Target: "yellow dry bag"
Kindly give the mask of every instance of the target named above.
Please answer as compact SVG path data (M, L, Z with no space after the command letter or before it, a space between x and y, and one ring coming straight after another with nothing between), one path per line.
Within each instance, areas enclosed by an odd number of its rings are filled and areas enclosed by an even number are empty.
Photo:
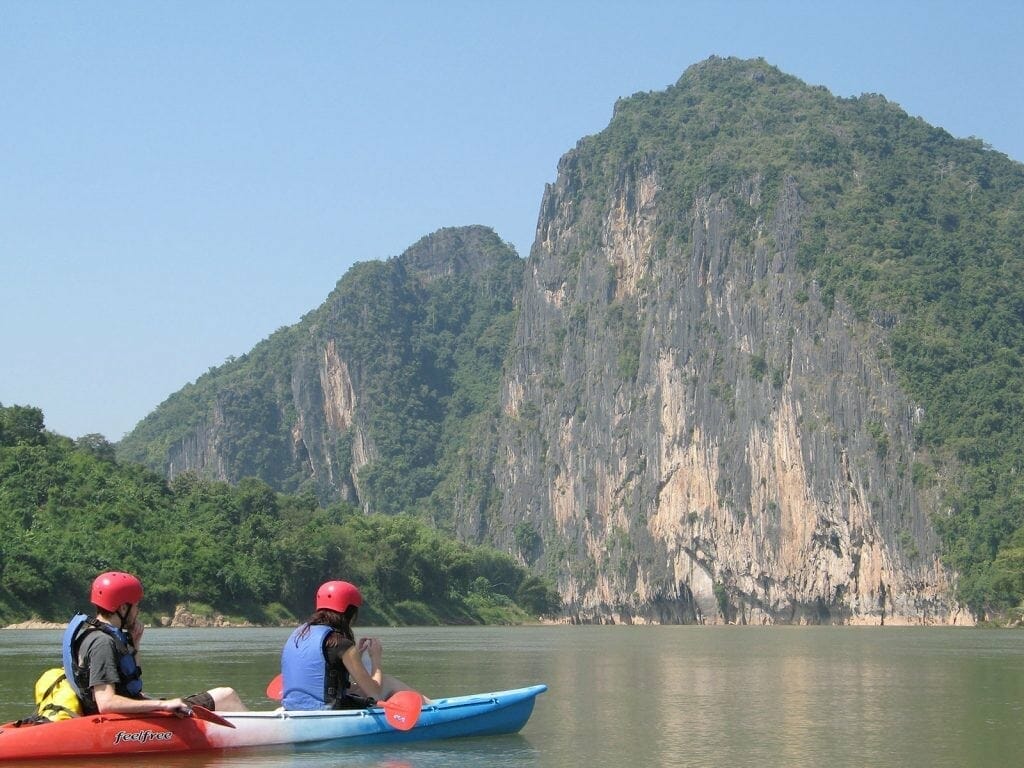
M35 697L38 715L52 721L69 719L83 714L83 709L80 701L74 690L67 680L64 670L58 666L47 670L40 676L35 685Z

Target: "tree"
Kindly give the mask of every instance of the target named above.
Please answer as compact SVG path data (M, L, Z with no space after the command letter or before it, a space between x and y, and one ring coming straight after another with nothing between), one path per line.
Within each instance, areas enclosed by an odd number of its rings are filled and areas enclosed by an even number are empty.
M0 445L14 446L19 445L41 445L44 441L44 422L43 411L39 408L27 406L16 406L4 407L0 403Z

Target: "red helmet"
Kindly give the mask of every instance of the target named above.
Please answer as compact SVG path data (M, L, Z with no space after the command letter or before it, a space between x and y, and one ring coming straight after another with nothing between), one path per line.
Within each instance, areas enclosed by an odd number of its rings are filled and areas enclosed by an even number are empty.
M321 585L316 593L315 610L327 609L342 613L350 606L360 607L362 603L362 597L357 587L349 582L341 581L328 581Z
M106 611L115 611L124 603L136 604L141 601L143 594L143 588L139 579L130 574L122 572L107 572L97 576L92 585L90 603Z

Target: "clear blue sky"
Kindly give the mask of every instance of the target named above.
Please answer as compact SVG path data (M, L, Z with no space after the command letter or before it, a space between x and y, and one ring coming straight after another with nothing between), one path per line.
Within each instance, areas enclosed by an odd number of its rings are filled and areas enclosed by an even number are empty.
M49 429L74 437L99 431L115 442L171 393L319 305L353 262L394 257L421 237L441 227L486 224L528 256L544 186L555 179L558 158L581 138L606 127L616 98L664 88L709 55L763 58L786 72L845 97L876 92L958 137L976 136L1020 162L1024 155L1024 2L546 2L489 0L417 2L40 2L0 0L0 403L41 406Z

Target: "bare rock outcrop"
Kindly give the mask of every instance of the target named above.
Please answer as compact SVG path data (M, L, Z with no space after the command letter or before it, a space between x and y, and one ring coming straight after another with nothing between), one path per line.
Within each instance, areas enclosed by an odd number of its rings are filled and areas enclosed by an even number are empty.
M839 299L829 306L795 266L806 204L795 179L783 178L779 189L765 190L765 179L754 173L731 196L705 188L686 213L688 236L665 237L665 223L681 217L662 197L661 165L654 156L623 165L600 195L582 149L563 158L558 179L546 192L535 246L528 262L513 358L507 369L494 477L502 502L498 516L467 510L461 521L463 534L493 540L556 577L570 616L580 622L947 624L974 623L952 597L953 575L942 565L929 516L935 502L913 487L906 469L916 457L912 436L919 408L900 391L894 373L879 356L880 330L856 319ZM737 199L758 202L769 190L778 202L767 221L737 210Z

